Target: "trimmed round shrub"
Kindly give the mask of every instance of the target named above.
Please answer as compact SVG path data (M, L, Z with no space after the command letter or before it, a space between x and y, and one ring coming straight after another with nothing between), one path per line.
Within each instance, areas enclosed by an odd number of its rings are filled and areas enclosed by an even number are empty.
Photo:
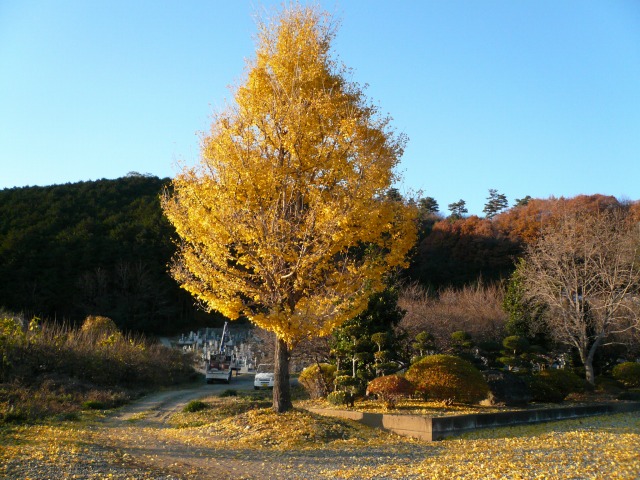
M304 369L300 374L298 379L299 383L303 386L312 399L324 398L333 390L334 382L334 378L336 371L336 366L324 363L320 364L316 363Z
M219 396L222 397L237 397L238 395L238 391L234 389L227 389L222 392L221 392Z
M529 347L529 343L526 338L515 335L513 336L509 336L503 339L502 345L509 353L513 355L517 355L527 351Z
M367 389L367 395L375 395L385 402L385 405L389 408L395 408L398 399L412 395L415 389L414 385L405 378L395 375L387 375L376 378L369 382Z
M595 387L596 391L603 392L608 394L612 394L616 395L621 393L624 389L621 383L613 378L604 376L599 376L595 378Z
M625 391L619 394L617 397L618 400L635 401L640 401L640 392L638 391L633 391L629 390L631 391Z
M563 369L546 369L530 377L529 386L533 397L533 401L558 403L563 401L570 393L575 393L584 392L585 388L585 381L579 377L572 371Z
M566 395L558 388L538 375L529 376L527 383L532 394L532 400L536 402L542 402L561 403L564 399Z
M456 331L451 334L451 339L454 344L459 347L464 348L472 348L473 344L471 335L465 331Z
M612 371L612 377L628 388L635 388L640 387L640 363L636 362L624 362L615 366Z
M478 369L469 362L459 357L448 355L429 355L410 366L405 375L406 379L413 383L417 391L431 399L443 401L452 401L462 403L475 403L487 397L489 390L487 383Z
M347 397L350 393L343 391L336 391L328 394L327 397L327 402L335 406L344 406L347 402Z
M89 400L82 403L82 408L88 410L101 410L106 408L104 403L100 401L94 400Z
M490 391L486 402L491 405L497 405L501 404L509 406L521 405L525 405L531 400L532 396L528 386L524 379L511 372L502 370L489 370L481 372L489 387Z

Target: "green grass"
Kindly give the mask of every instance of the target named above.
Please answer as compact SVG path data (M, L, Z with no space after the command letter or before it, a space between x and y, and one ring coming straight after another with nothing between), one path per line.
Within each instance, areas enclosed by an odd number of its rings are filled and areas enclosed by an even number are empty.
M211 408L210 407L210 405L202 401L198 400L193 400L188 403L187 403L183 409L183 412L188 413L192 413L197 412Z

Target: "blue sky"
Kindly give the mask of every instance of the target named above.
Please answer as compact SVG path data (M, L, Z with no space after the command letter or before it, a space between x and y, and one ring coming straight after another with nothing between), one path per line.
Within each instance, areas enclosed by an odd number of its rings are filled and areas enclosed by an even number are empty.
M368 85L367 95L394 118L393 125L410 138L400 169L405 179L400 187L434 197L446 214L448 204L464 198L471 214L481 214L490 187L507 195L511 205L516 198L602 193L633 200L640 199L640 3L636 0L398 1L340 1L318 2L342 22L333 48L341 60L354 71L352 80ZM45 185L125 176L130 170L170 178L177 173L176 161L196 162L199 155L199 133L208 129L211 113L232 96L228 86L241 82L246 59L254 55L255 14L270 12L282 2L194 0L183 1L1 0L0 5L0 188L31 185Z

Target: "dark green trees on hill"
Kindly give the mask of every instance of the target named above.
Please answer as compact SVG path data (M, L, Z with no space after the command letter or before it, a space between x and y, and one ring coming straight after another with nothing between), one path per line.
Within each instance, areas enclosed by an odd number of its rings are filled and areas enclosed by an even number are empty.
M162 214L158 198L170 179L132 174L124 178L42 187L27 187L0 190L0 308L25 315L78 323L90 314L111 317L121 329L151 333L180 332L202 326L213 326L210 320L222 320L197 310L190 295L179 288L167 273L167 266L176 248L172 242L174 231ZM489 283L509 278L528 243L535 241L539 234L541 217L552 218L565 211L610 209L622 205L613 197L593 195L564 199L530 199L489 219L472 216L460 218L445 218L437 212L437 201L428 197L419 203L419 236L410 265L400 276L408 283L415 281L436 291L447 286L463 287L481 280ZM530 322L512 309L518 307L517 303L507 309L512 317L509 326L511 334L525 335L522 329ZM640 201L626 207L636 221L640 220Z
M157 332L177 329L193 321L194 311L191 301L166 274L166 266L174 251L171 239L174 232L160 211L159 196L168 179L132 174L118 180L102 180L44 187L29 187L0 190L0 307L25 314L76 322L88 315L104 315L114 319L121 328L138 331Z

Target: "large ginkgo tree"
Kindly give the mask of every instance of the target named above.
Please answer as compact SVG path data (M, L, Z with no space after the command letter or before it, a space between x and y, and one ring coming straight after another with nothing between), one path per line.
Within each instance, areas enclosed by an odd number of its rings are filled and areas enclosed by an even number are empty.
M333 57L330 46L335 34L331 17L315 8L293 4L259 26L255 59L249 61L243 82L233 91L233 101L214 115L210 133L203 138L200 164L183 169L162 199L163 210L179 234L178 250L171 267L172 276L208 309L216 310L232 319L242 316L276 335L274 410L284 412L291 408L289 381L289 353L301 339L325 335L366 308L369 297L383 288L386 273L403 263L415 240L415 207L394 195L388 194L397 178L396 171L406 140L390 127L390 121L366 98L358 84L348 80L350 71Z

